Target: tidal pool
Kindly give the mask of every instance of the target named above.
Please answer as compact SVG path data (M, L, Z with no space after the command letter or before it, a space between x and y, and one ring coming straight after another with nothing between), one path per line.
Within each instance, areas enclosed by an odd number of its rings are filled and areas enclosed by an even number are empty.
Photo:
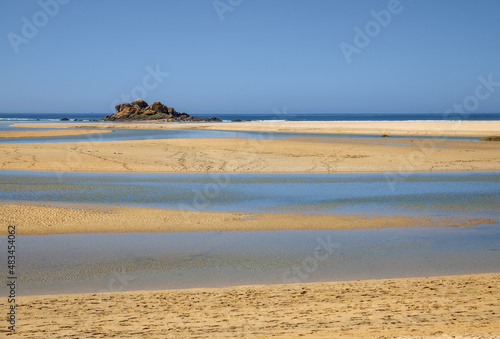
M223 130L178 129L113 129L113 133L100 133L85 135L62 136L46 137L20 138L4 138L0 139L0 143L8 144L13 143L32 143L67 142L91 142L112 141L135 140L170 139L193 138L241 138L264 139L316 139L327 140L332 138L351 139L362 139L373 138L380 139L381 135L351 134L328 134L306 133L270 132L235 131ZM455 140L478 141L480 137L465 137L449 136L445 137L431 136L406 136L391 136L392 139L404 139L427 140L435 138L438 140ZM0 122L0 132L17 131L44 130L57 130L54 128L34 128L12 127L13 122ZM418 146L418 143L411 145ZM98 130L99 124L96 124Z
M88 234L68 235L17 236L17 290L19 295L118 291L232 286L236 285L331 281L500 272L500 224L469 228L393 229L361 230L240 232L206 233L202 232L188 233ZM6 246L6 237L0 237L2 252ZM0 290L5 294L6 288L4 283Z
M464 213L485 217L498 217L500 206L500 172L458 172L408 173L403 177L396 173L344 173L322 174L240 174L218 173L199 174L139 173L91 173L0 170L0 201L9 202L63 204L69 203L162 208L205 211L250 212L354 213L371 214L429 214L450 215Z
M252 174L76 173L1 170L0 175L0 203L90 204L218 211L330 213L454 215L486 217L498 220L495 224L464 228L392 229L361 230L182 233L88 234L71 235L17 236L16 249L18 291L20 295L227 286L236 285L344 280L498 272L500 268L500 172L466 172L412 173L397 181L392 173L306 174ZM0 250L6 253L7 237L0 237ZM6 285L2 284L0 292L6 293Z

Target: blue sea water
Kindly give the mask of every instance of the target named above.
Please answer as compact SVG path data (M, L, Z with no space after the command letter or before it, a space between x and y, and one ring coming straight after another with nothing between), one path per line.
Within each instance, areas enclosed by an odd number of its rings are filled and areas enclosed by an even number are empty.
M226 121L230 121L238 119L243 121L247 120L258 121L433 121L448 120L487 121L500 120L500 113L484 113L462 114L428 113L320 113L302 113L298 114L288 113L252 114L243 114L189 113L192 115L202 118L208 118L214 116ZM107 115L106 113L0 113L0 121L58 121L63 118L67 118L71 120L86 121L92 121L99 120Z
M276 114L221 114L215 116L225 121L231 121L236 119L258 121L440 121L453 120L479 121L488 120L486 121L500 120L500 113L478 113L465 115L455 114L433 113L323 113L319 114L315 113L302 113L298 114L286 113L280 113ZM208 115L200 114L199 117L208 117L213 115Z
M0 121L59 121L63 118L67 118L71 120L86 121L98 121L105 116L105 114L99 113L0 113Z

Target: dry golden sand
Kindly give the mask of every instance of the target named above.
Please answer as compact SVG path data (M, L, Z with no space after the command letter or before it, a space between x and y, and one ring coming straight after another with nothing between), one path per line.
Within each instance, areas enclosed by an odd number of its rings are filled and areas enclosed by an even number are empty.
M310 172L322 173L343 172L390 172L500 170L500 143L479 141L423 140L397 140L384 138L372 139L314 139L286 140L264 139L227 139L210 138L206 139L178 139L68 143L0 144L0 169L60 171L133 172Z
M500 333L500 273L488 274L435 277L299 284L231 287L219 289L203 289L125 292L113 293L18 297L16 338L108 338L112 337L153 338L300 338L463 338L498 338ZM6 333L6 326L1 326L0 333Z
M208 212L202 212L132 207L114 207L92 206L80 207L74 206L60 207L33 205L0 204L0 225L16 225L16 233L20 235L95 233L155 232L234 231L296 230L309 229L319 230L332 229L354 229L426 227L468 227L495 222L494 219L481 218L434 216L377 216L353 214L345 214L339 215L323 214L313 215L294 213L289 214L273 213ZM0 235L7 235L7 226L0 230Z
M283 132L318 133L366 134L383 135L381 134L404 135L459 136L485 136L496 135L500 133L500 121L382 121L358 121L350 122L346 121L338 122L301 122L287 121L285 122L250 122L228 123L173 123L143 122L121 123L112 122L86 123L20 123L13 126L26 127L53 128L110 128L114 129L125 128L154 129L201 129L247 131Z
M93 129L87 130L78 129L80 130L59 129L57 130L46 130L24 131L0 132L0 139L5 138L25 138L42 137L65 136L83 135L103 133L107 133L114 132L111 130L97 130Z
M178 139L104 142L24 144L0 144L0 169L18 169L58 171L181 172L368 172L456 171L479 170L500 170L500 144L493 142L434 140L376 138L372 139L324 139L278 140L267 134L266 139ZM321 133L353 133L417 135L468 135L481 136L499 134L500 121L380 122L284 122L200 123L48 123L15 124L24 127L95 128L113 128L210 129Z

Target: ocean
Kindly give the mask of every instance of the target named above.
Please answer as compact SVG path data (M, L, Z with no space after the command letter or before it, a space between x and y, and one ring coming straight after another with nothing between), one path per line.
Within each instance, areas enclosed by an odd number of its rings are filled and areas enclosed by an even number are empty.
M244 121L248 120L255 121L442 121L449 120L454 121L458 120L473 121L489 121L500 120L500 113L483 113L461 114L427 113L323 113L319 114L315 113L302 113L298 114L284 113L260 114L199 114L193 113L192 115L202 118L208 118L214 116L226 122L228 122L238 119ZM105 113L0 113L0 121L59 121L63 118L67 118L73 121L98 121L106 115Z

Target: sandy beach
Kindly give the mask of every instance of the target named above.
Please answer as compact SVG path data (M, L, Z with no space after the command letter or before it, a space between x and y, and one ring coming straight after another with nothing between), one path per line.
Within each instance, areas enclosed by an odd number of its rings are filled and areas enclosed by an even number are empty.
M207 288L183 290L148 291L18 297L18 320L16 338L56 338L79 337L107 338L111 337L172 338L233 338L237 337L258 338L435 338L498 338L500 331L500 273L419 278L394 279L296 284L229 287L218 289ZM6 328L2 327L0 331L8 336Z
M500 332L499 272L475 275L299 284L246 286L209 289L128 292L18 297L16 338L100 337L191 338L228 337L275 338L374 338L458 337L493 338ZM135 128L185 128L318 133L344 133L406 135L405 139L373 138L275 139L272 134L259 139L188 139L20 144L0 144L0 169L105 172L153 172L198 173L211 172L274 173L397 172L442 171L479 171L500 170L499 144L494 142L448 140L444 138L425 140L413 139L412 135L469 136L488 136L498 134L500 122L404 122L283 123L165 124L139 123L126 124L108 123L22 124L18 126L75 128L80 130L9 132L20 137L87 134L102 129ZM498 222L494 219L455 215L395 215L268 213L188 211L148 208L61 204L57 205L19 203L7 201L0 204L0 224L15 224L18 235L88 233L234 231L299 230L428 227L469 227ZM0 332L9 336L5 325ZM6 227L0 233L6 235Z
M95 233L152 232L207 232L240 231L294 230L353 229L402 228L433 227L471 227L495 222L495 219L483 218L472 218L464 216L453 216L447 217L434 215L410 216L382 216L351 214L341 214L257 213L190 211L131 207L79 206L56 207L40 205L0 204L0 223L6 225L16 225L16 234L25 235ZM0 235L7 235L7 228L0 230Z
M338 122L326 121L319 122L309 121L244 122L210 123L169 123L147 122L116 123L112 122L86 123L81 122L73 123L17 123L12 126L46 128L101 128L118 129L123 128L156 129L206 129L215 130L248 131L276 132L338 134L409 135L444 136L491 136L500 134L500 121L465 121L459 120L457 121L342 121Z
M497 134L500 129L500 121L484 121L386 122L376 121L372 122L272 122L210 123L25 123L13 126L28 127L61 128L53 131L7 132L21 136L62 135L64 128L83 129L82 133L90 133L92 128L107 129L131 128L138 129L207 129L220 130L307 133L371 134L407 135L406 139L376 138L324 138L278 139L271 133L255 139L237 138L228 139L220 138L152 140L27 144L0 144L0 169L60 171L135 172L247 172L264 173L279 172L283 173L381 172L390 172L500 170L500 148L497 142L447 140L445 136L489 136ZM438 135L442 137L425 140L412 139L412 135ZM71 136L79 130L67 130Z
M16 144L0 144L0 169L60 171L131 172L240 172L268 173L275 172L287 173L380 172L390 172L500 170L500 150L498 142L472 141L396 139L383 138L371 139L305 139L295 140L224 138L207 138L205 139L180 139L60 143Z

